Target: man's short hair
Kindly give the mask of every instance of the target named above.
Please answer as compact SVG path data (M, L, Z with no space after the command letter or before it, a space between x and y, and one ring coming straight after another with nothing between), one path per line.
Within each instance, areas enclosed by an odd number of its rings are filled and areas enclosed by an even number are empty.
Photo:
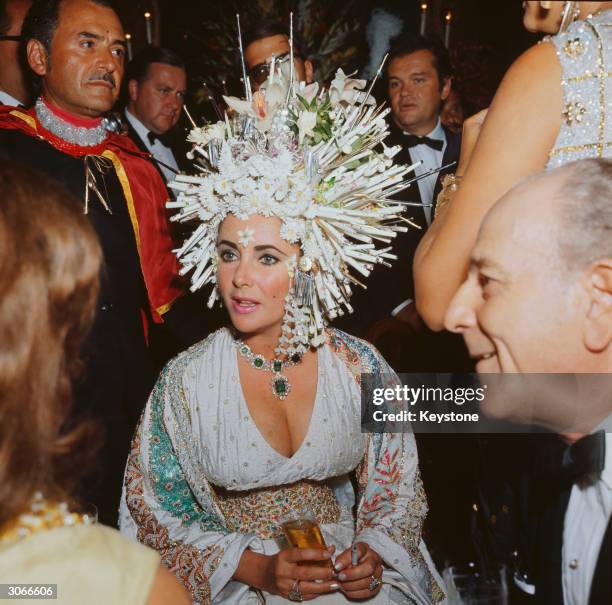
M22 39L24 47L30 39L35 39L42 43L48 54L50 54L53 37L59 23L59 18L60 6L63 0L33 0L32 5L24 21L22 32ZM98 5L109 8L114 9L112 0L87 0Z
M392 39L387 64L387 71L392 60L420 51L426 50L432 53L433 57L433 65L437 72L441 85L452 75L451 60L447 50L438 38L418 35L401 34Z
M264 19L255 23L245 32L243 44L245 49L254 42L261 39L275 36L282 35L289 39L290 34L289 25L277 20ZM308 54L303 40L299 34L294 29L293 40L294 55L303 59L308 59Z
M128 65L126 70L125 81L136 80L140 84L148 78L150 66L154 63L159 63L179 68L186 71L186 65L182 58L176 53L170 49L154 46L149 46L137 54Z
M7 8L8 2L10 0L0 0L0 35L6 35L10 28L12 24Z
M598 260L612 257L612 159L586 159L573 162L560 169L568 174L557 194L561 202L559 227L558 248L565 265L570 271L583 271Z

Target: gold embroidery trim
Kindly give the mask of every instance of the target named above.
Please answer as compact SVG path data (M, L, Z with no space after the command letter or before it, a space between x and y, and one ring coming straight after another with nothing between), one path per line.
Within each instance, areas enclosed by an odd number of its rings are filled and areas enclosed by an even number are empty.
M28 124L33 130L37 132L37 128L35 119L33 117L18 110L12 110L9 115L12 115L20 119Z
M233 531L243 533L256 533L261 539L270 539L282 536L283 532L278 521L279 516L290 510L311 509L320 524L335 523L340 520L341 512L332 488L325 484L313 481L300 481L292 484L275 487L244 491L232 491L210 485L216 496L217 503L229 528Z

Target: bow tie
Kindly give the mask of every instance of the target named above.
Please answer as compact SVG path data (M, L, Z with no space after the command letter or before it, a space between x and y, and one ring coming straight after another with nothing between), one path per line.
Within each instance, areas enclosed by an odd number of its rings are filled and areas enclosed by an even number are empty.
M167 147L171 147L171 138L169 133L164 134L160 135L154 133L150 131L147 135L148 140L150 145L154 145L158 139L163 145Z
M444 141L431 138L426 136L420 137L416 135L405 133L405 137L403 140L408 148L414 147L418 145L426 145L433 149L437 151L441 151L444 145Z
M577 482L592 475L600 474L604 470L606 446L605 431L601 430L595 433L585 436L570 446L566 448L561 462L563 474L567 479L573 482Z

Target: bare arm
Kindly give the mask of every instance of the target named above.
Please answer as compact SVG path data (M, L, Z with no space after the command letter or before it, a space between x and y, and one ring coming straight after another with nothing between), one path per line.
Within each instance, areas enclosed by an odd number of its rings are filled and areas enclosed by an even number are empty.
M169 604L178 605L190 605L191 601L185 589L180 583L176 577L162 565L159 569L154 580L149 597L147 601L147 605L165 605Z
M421 241L414 258L414 273L417 309L425 321L433 330L442 330L445 312L453 296L465 277L471 250L474 245L481 222L495 202L520 180L544 168L559 131L563 102L561 83L562 73L553 44L545 43L529 48L509 69L495 96L461 185L447 211L436 220Z

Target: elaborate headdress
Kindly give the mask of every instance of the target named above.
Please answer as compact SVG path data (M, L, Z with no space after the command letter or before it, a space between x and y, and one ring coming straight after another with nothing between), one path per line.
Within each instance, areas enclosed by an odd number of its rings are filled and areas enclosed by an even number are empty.
M347 77L340 68L328 89L293 82L293 61L281 67L272 59L269 78L260 91L251 94L245 70L247 99L225 98L234 115L221 122L192 130L189 140L195 144L194 152L204 163L199 175L191 176L179 175L171 186L177 193L177 199L167 205L178 210L173 221L195 221L198 226L177 252L184 274L191 272L192 291L216 281L217 254L216 245L219 225L228 213L244 219L253 214L278 217L281 221L281 237L291 243L299 243L302 255L291 263L289 270L293 283L286 300L286 314L277 354L301 354L310 346L318 347L324 341L323 330L328 321L352 309L349 303L353 285L362 285L376 264L385 264L395 258L389 245L399 232L406 231L408 221L400 216L407 204L388 199L412 183L403 179L414 167L394 164L392 159L401 148L385 148L383 141L389 132L385 117L390 110L376 104L369 91L363 92L366 82ZM212 307L218 295L215 287L207 304ZM249 233L242 236L248 244Z

